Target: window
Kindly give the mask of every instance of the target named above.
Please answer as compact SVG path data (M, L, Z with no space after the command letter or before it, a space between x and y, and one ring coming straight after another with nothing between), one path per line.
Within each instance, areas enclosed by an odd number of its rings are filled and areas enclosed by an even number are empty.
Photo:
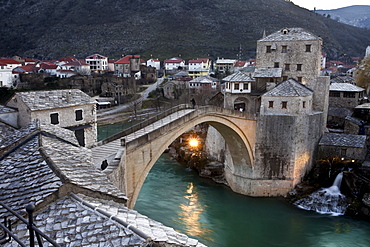
M51 115L50 113L51 124L59 124L59 116L58 115L60 114L56 113L52 113Z
M329 94L330 97L340 97L340 92L334 91L330 91Z
M297 64L297 71L302 71L302 64Z
M248 83L243 83L243 90L248 90Z
M355 92L344 92L343 95L344 98L355 98Z
M282 51L280 52L284 53L287 53L287 46L285 45L283 46L282 47Z
M341 149L341 156L344 157L346 156L346 149Z
M235 83L234 86L234 90L239 90L239 83Z
M306 108L306 101L303 101L302 103L302 107L305 108Z
M283 76L283 81L289 80L288 79L288 77L287 76Z
M266 46L266 53L271 53L271 46Z
M282 109L287 109L287 101L282 101Z
M273 108L273 105L274 101L270 101L267 103L269 103L268 107L271 108Z
M302 77L297 77L297 81L302 82Z
M78 121L83 120L83 115L82 110L76 110L75 113L75 120Z
M275 62L274 64L274 68L279 68L279 62Z
M309 44L310 45L306 45L306 52L311 52L311 45Z
M288 71L290 70L290 64L285 64L285 70Z

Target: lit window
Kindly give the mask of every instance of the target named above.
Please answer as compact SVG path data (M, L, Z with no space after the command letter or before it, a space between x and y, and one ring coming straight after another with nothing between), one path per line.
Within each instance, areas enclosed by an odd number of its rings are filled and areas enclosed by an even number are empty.
M50 113L51 124L59 124L59 114L57 113L52 113L51 115Z
M282 101L282 109L287 109L287 101Z

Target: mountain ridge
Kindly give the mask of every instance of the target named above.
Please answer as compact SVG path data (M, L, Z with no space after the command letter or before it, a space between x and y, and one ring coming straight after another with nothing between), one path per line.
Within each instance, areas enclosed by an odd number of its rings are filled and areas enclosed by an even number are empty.
M0 0L0 20L2 24L0 55L16 55L46 59L54 59L65 56L85 57L92 54L97 53L111 57L119 58L124 54L140 54L149 59L150 55L161 59L180 55L185 58L204 57L236 57L241 45L243 52L242 60L255 56L256 43L262 36L264 31L269 34L285 27L301 27L323 38L324 42L324 51L331 57L335 58L344 53L354 56L363 56L366 46L370 44L370 30L358 28L346 25L299 7L288 1L282 0L255 0L251 1L231 0L224 1L218 0L205 0L200 3L195 0L175 0L170 2L162 0L99 0L95 1L81 0L77 2L72 0L41 0L37 1L15 0Z

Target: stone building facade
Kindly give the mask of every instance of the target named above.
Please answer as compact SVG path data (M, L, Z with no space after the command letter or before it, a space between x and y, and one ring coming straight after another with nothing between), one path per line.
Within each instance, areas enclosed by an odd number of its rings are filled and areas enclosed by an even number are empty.
M351 84L349 83L333 83L330 85L329 100L329 107L336 107L353 109L353 108L357 107L363 98L365 89L359 87Z
M96 144L97 133L96 110L96 102L89 96L80 90L76 89L71 89L69 90L37 91L23 92L18 92L7 102L6 106L17 109L18 113L18 119L17 123L18 127L22 127L26 126L38 118L41 122L55 125L72 130L73 130L81 146L91 147Z
M240 189L247 186L253 182L247 179L249 177L260 178L252 183L258 183L261 188L257 195L270 196L286 195L297 184L302 181L303 177L311 168L316 157L318 144L326 127L330 77L320 76L322 39L301 28L285 28L257 41L256 68L250 73L250 79L238 82L236 91L231 79L235 74L226 78L225 93L225 107L230 109L236 105L242 104L245 110L257 117L256 143L254 149L255 153L251 174L244 174L245 179L234 176L229 171L226 158L225 176L231 187L236 183ZM241 92L240 88L241 82L243 87Z

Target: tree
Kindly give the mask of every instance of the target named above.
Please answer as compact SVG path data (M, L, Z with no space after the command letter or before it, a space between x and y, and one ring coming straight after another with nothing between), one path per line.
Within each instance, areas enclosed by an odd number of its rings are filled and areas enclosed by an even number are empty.
M362 60L360 64L356 70L355 74L356 84L358 86L366 89L367 94L369 94L370 88L370 56L367 56Z

